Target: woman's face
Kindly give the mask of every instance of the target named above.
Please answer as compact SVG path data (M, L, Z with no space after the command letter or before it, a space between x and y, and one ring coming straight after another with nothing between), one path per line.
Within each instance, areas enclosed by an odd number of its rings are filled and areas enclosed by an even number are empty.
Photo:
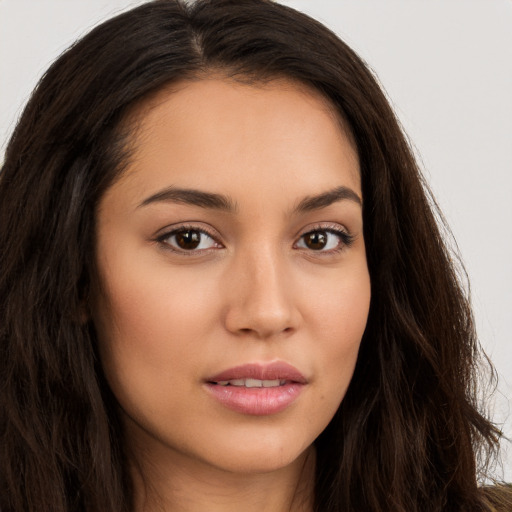
M206 464L225 470L243 472L269 471L287 466L304 453L333 417L351 380L368 313L371 292L364 245L358 160L353 145L326 101L316 93L283 80L254 86L214 78L182 84L172 92L163 91L139 113L133 154L125 174L103 195L98 212L97 235L98 290L92 306L104 372L119 403L129 442L140 451L164 460Z

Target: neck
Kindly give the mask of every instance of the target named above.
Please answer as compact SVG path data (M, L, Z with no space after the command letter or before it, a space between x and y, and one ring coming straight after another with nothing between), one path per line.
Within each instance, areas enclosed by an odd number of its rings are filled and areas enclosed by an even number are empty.
M262 473L237 473L220 469L196 460L192 461L174 452L171 458L163 455L157 460L153 457L148 462L148 457L137 457L137 464L131 464L135 495L135 512L230 512L303 512L313 512L314 473L315 469L315 450L312 446L291 464L273 471Z

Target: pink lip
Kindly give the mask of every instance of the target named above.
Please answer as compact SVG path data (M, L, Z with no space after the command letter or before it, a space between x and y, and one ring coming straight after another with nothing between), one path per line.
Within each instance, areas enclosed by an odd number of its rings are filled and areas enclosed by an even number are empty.
M281 361L271 362L273 363L259 364L247 364L228 369L206 380L209 382L215 382L238 379L245 378L250 378L262 380L285 380L304 384L308 381L296 368L289 364Z
M254 415L270 415L283 411L295 401L307 383L307 379L294 367L286 363L279 361L267 364L247 364L228 369L207 379L205 385L208 392L223 405L230 409L243 414ZM224 386L216 384L216 382L248 378L263 380L277 380L286 381L283 385L267 388L250 388L234 386Z

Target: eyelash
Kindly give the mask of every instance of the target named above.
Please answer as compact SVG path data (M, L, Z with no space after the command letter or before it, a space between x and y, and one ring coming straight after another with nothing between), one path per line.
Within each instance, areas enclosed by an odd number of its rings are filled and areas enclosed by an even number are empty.
M181 225L157 237L156 241L167 250L186 256L197 256L198 253L202 254L213 249L222 248L221 244L217 240L217 236L204 228L193 225ZM211 239L219 247L215 247L204 249L194 250L180 249L177 247L173 247L167 240L174 236L174 237L180 233L185 233L188 232L201 233L201 235L205 235Z
M341 228L336 225L318 225L301 234L299 238L299 241L303 240L306 236L317 233L326 233L337 236L339 240L337 247L325 251L320 250L308 249L306 246L304 249L312 253L324 255L336 254L341 252L346 249L350 248L353 244L355 240L355 236L351 234L344 229Z
M196 256L212 250L224 247L217 240L217 236L204 228L193 225L181 225L157 237L156 241L166 249L176 253L188 256ZM336 226L317 225L300 235L297 242L293 243L296 250L305 250L312 253L322 255L336 254L351 246L355 240L355 236ZM173 247L168 240L172 237L174 237L180 233L185 233L188 232L198 233L205 235L211 239L218 246L204 249L181 249L177 247ZM307 236L317 233L327 233L339 237L339 243L337 247L327 250L316 250L306 247L295 247L295 246Z

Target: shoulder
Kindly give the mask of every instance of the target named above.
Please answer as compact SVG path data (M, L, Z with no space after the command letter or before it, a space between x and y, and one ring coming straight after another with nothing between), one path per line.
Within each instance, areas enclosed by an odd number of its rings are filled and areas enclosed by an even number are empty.
M493 512L512 512L512 484L497 484L499 485L487 486L482 488L483 493L489 506L489 510Z

